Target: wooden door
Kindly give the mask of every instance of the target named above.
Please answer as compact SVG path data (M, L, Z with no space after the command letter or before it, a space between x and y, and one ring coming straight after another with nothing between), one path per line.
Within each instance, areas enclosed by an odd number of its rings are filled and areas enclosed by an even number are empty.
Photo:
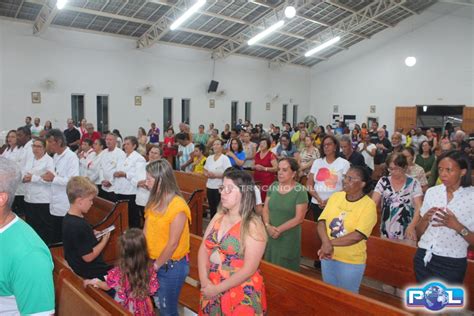
M416 128L417 116L417 108L416 106L413 106L409 107L396 107L395 112L395 130L397 130L401 128L403 128L403 133L406 134L412 128Z
M474 133L474 107L470 106L472 107L465 106L463 110L463 115L462 130L466 132L467 134Z

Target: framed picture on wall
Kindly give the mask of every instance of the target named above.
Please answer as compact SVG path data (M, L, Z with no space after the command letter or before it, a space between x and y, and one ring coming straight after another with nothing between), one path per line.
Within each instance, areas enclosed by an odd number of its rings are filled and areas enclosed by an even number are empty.
M270 111L271 107L271 103L269 102L267 102L266 105L266 110L269 111Z
M41 103L41 93L39 92L32 92L31 95L32 103L39 104Z
M142 104L142 97L140 96L135 96L135 106L141 106Z
M210 99L209 102L209 108L215 108L215 99Z
M380 121L379 120L378 117L367 117L367 128L370 129L371 125L371 123L375 121L376 122Z

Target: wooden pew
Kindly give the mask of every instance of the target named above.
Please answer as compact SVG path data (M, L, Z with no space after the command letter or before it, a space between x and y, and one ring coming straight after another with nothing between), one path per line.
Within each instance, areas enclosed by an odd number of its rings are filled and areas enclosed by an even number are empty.
M362 296L340 289L334 287L319 281L263 261L259 267L263 275L266 287L268 310L268 315L311 315L322 314L320 315L349 313L352 315L409 315L407 312ZM180 296L180 303L194 311L197 311L199 307L199 297L197 259L197 252L202 239L199 236L191 235L190 271L189 278L193 280L184 286Z
M183 196L188 203L191 210L191 224L190 229L191 233L202 236L203 232L202 230L203 226L203 222L202 222L204 207L206 207L206 186L207 178L203 175L178 171L174 171L175 178Z
M416 284L415 274L413 264L413 260L416 250L416 243L408 241L394 241L374 236L370 236L367 242L367 260L365 274L364 276L391 286L403 289L408 286ZM321 242L317 234L317 223L311 221L305 220L302 225L302 240L301 244L302 252L302 256L312 260L318 260L317 253L321 246ZM395 306L401 307L403 303L401 299L394 296L362 285L360 293ZM474 261L468 259L468 267L465 279L464 286L466 288L468 297L473 297L474 293ZM302 272L315 275L314 270L303 267ZM469 310L474 310L474 300L470 300L467 306Z
M115 225L115 229L111 234L107 246L104 251L103 254L105 262L111 265L115 264L118 258L118 253L116 250L118 246L118 240L121 235L128 227L128 203L125 201L119 201L115 203L98 197L96 197L90 210L85 215L85 219L92 225L95 230L102 230L112 225Z
M86 293L82 285L77 283L74 279L76 279L72 271L68 269L62 269L58 275L58 279L56 284L57 290L56 303L57 301L56 314L60 316L81 316L85 315L92 316L98 316L113 315Z
M54 265L53 276L56 285L60 279L60 276L66 274L73 274L69 276L69 281L73 283L75 286L79 287L84 290L87 295L89 296L103 308L111 315L116 316L129 315L133 315L129 311L125 310L121 305L103 291L99 289L89 286L84 289L83 286L83 279L74 273L68 264L64 257L64 252L62 247L50 248L53 258ZM59 288L55 285L56 291L56 298L59 294ZM67 270L68 272L63 272Z

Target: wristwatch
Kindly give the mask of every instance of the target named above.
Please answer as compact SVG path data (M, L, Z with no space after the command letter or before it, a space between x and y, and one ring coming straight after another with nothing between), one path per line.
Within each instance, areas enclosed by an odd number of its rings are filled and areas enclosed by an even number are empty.
M461 236L465 237L469 234L469 230L464 227L459 233Z

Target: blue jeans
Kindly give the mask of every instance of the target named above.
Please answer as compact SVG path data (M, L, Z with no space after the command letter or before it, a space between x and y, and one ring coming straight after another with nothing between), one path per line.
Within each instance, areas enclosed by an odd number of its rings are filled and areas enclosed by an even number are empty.
M189 272L189 264L186 258L184 258L178 261L174 261L170 260L157 271L157 276L159 283L159 289L154 297L155 304L160 309L160 316L173 316L178 315L178 302L181 289Z
M363 277L366 265L364 264L352 264L340 262L341 261L323 259L321 262L322 276L324 282L350 291L355 293L359 293L359 288Z

